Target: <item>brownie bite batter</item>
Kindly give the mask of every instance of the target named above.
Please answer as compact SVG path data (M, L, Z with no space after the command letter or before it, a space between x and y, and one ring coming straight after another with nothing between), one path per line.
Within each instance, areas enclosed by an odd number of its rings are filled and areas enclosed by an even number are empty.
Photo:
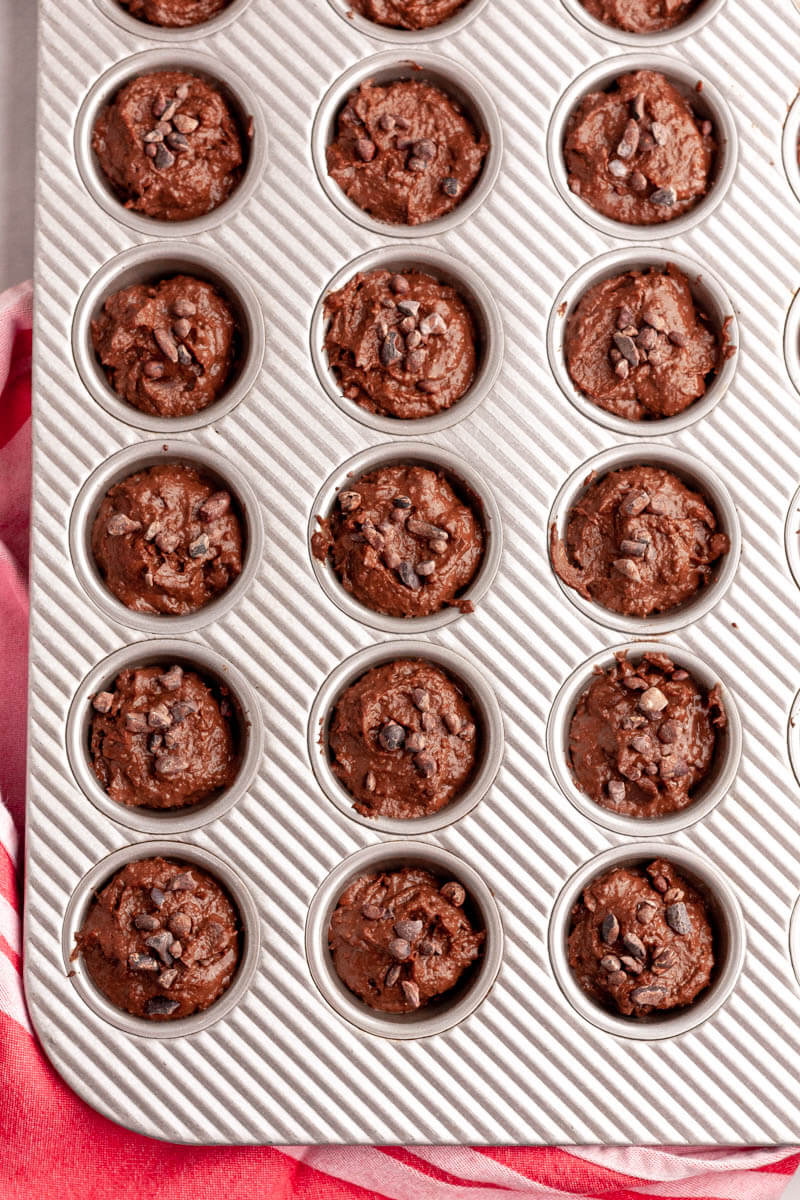
M351 94L338 117L336 138L327 148L328 173L354 203L380 221L395 224L417 225L441 217L456 207L470 191L481 170L489 145L485 134L479 134L458 104L439 88L419 80L401 80L381 85L366 80Z
M608 25L624 31L640 34L659 32L673 27L681 23L697 9L701 0L582 0L583 5L590 15Z
M218 398L230 378L236 350L236 325L229 304L209 282L181 275L152 284L133 285L112 295L105 302L98 318L92 321L92 344L112 389L124 401L143 412L162 417L186 416L202 410Z
M692 209L711 187L716 147L711 121L699 118L681 94L662 74L651 71L639 71L620 77L608 91L587 94L569 118L564 148L569 187L596 211L616 221L637 225L664 223Z
M551 528L550 546L553 569L564 583L578 591L581 596L615 612L640 617L671 610L691 599L711 579L713 564L730 550L730 541L726 533L717 531L717 519L702 495L689 489L674 473L653 466L634 466L613 471L598 480L587 479L587 490L569 513L565 542L559 536L555 523Z
M175 665L125 669L117 676L112 690L99 692L93 697L89 747L93 770L99 782L112 799L125 806L158 809L182 808L209 800L234 783L239 767L238 735L232 701L223 685L211 686L197 674Z
M178 28L192 26L206 22L226 8L231 0L119 0L123 7L127 8L131 16L152 25L167 28Z
M195 467L179 463L166 463L137 472L111 487L101 503L92 530L92 553L105 585L127 607L138 612L178 615L197 611L225 590L242 571L243 532L229 492L221 490Z
M704 394L721 358L721 346L706 317L696 308L687 277L671 264L663 270L631 271L595 284L581 298L567 322L564 345L567 368L574 385L601 409L632 421L666 418L679 414Z
M348 988L372 1008L383 1012L402 1013L417 1010L433 999L449 991L481 954L485 932L474 928L463 908L466 897L464 886L454 880L443 884L427 871L419 868L404 868L398 871L361 876L342 893L330 922L329 945L337 973Z
M151 218L168 221L181 221L202 216L220 205L236 187L242 175L243 153L242 138L229 105L214 85L196 76L178 71L164 71L138 76L125 85L99 115L93 132L92 147L104 174L124 206Z
M346 591L373 611L401 617L427 616L459 602L458 598L475 577L483 557L485 538L481 522L473 509L459 498L442 472L416 465L383 467L361 476L340 493L330 517L320 521L320 529L312 538L312 551L319 560L329 558Z
M605 670L597 669L592 682L580 698L571 721L569 733L569 760L576 784L593 802L621 815L654 818L681 810L692 802L694 790L711 775L718 734L727 723L718 683L708 692L684 669L675 666L666 654L648 651L635 665L620 651L613 666Z
M596 1001L627 1016L642 1017L656 1010L663 1011L688 1006L709 985L714 965L713 931L707 904L697 891L667 862L659 859L645 868L615 868L589 884L573 908L568 945L569 963L581 987Z
M127 863L93 899L83 928L76 936L76 955L80 954L93 983L118 1008L137 1017L153 1020L177 1019L208 1009L230 985L240 958L240 929L236 911L219 884L205 871L190 863L177 863L160 857Z
M406 819L431 815L452 801L466 786L474 769L478 737L473 711L457 684L437 666L420 660L398 660L372 669L343 693L335 707L328 734L332 770L355 799L355 808L364 815Z
M352 0L351 6L354 11L379 24L393 28L408 30L421 30L436 26L454 15L464 7L466 0Z
M477 335L471 313L455 289L422 272L409 271L399 275L381 269L358 274L337 291L326 296L324 310L328 325L324 345L333 371L345 395L369 411L404 419L427 417L452 406L470 387L475 376Z

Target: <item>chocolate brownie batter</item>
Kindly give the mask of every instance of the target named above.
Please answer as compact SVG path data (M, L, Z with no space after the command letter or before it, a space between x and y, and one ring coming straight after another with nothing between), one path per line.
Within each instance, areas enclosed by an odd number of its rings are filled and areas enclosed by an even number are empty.
M346 591L373 611L404 617L426 616L448 605L459 605L458 598L474 579L483 557L485 539L482 525L474 510L458 498L442 472L416 465L384 467L359 477L340 492L331 517L320 521L320 529L312 538L312 551L319 560L329 558Z
M167 28L177 28L197 25L207 21L227 7L230 0L120 0L121 5L127 8L132 17L152 25Z
M692 802L694 790L711 775L718 733L727 723L718 683L709 693L684 669L675 666L666 654L646 652L634 666L621 651L615 664L606 670L598 669L588 689L580 697L569 727L569 760L577 786L597 804L624 815L649 819L682 810Z
M716 146L711 122L697 117L688 102L664 76L654 71L639 71L620 77L608 91L587 94L569 118L564 149L570 189L598 212L614 220L637 226L664 223L690 210L707 193L711 185Z
M590 15L606 24L624 31L641 34L647 34L669 29L681 23L699 7L700 0L581 0Z
M477 335L470 311L455 289L422 272L408 271L401 275L380 269L358 274L340 289L326 296L324 313L329 323L324 343L329 361L345 395L369 411L404 419L427 417L452 406L469 388L475 376Z
M352 0L351 6L354 11L379 24L399 29L412 30L421 30L439 25L464 7L466 0Z
M179 71L164 71L140 76L127 83L101 112L95 125L92 143L99 165L125 207L159 220L181 221L205 215L225 201L241 180L243 157L243 142L230 107L217 88L202 78Z
M659 859L645 868L616 868L590 883L584 890L582 899L573 906L568 946L570 965L583 989L595 1000L626 1015L640 1018L656 1010L669 1010L687 1006L709 985L714 965L713 932L707 903L668 862Z
M218 398L229 380L236 350L236 330L234 316L227 302L211 284L196 278L181 275L150 285L134 285L109 296L98 318L92 321L93 347L115 393L129 404L146 413L167 417L187 416L202 410Z
M441 669L425 661L398 660L372 669L346 690L336 704L328 735L333 771L355 799L355 808L364 815L406 819L430 815L447 805L465 788L474 769L478 737L473 711L459 688Z
M709 381L721 362L721 347L704 314L696 309L687 277L671 264L664 270L631 271L596 284L584 294L568 319L565 337L565 352L568 371L577 388L602 409L633 421L670 417L680 413L706 392Z
M122 670L110 691L102 691L93 696L89 748L95 776L112 799L125 806L158 809L182 808L209 800L234 783L239 765L238 739L233 706L224 685L211 686L198 675L175 664Z
M76 956L79 952L94 983L116 1007L135 1016L153 1020L177 1019L208 1009L231 984L240 956L239 919L229 899L215 879L193 864L174 862L159 857L129 863L95 896L82 930L76 936Z
M92 550L97 567L107 587L124 605L135 611L176 615L197 611L226 589L242 571L243 536L239 518L232 506L231 496L189 464L169 463L139 471L111 487L100 505L92 530Z
M613 471L598 480L587 479L587 490L568 515L565 544L558 535L555 524L551 527L550 546L553 568L561 580L585 598L613 611L639 617L673 609L691 599L712 577L712 564L729 551L731 545L726 533L717 531L717 519L701 494L691 491L676 475L660 467L638 466Z
M489 145L485 134L479 135L458 104L437 87L423 81L400 80L384 85L364 81L350 96L338 117L336 138L327 148L328 173L354 203L380 221L395 224L417 225L441 217L456 207L470 191L481 170Z
M463 886L454 881L443 884L423 868L406 868L393 872L361 876L344 891L330 920L329 943L336 971L346 986L372 1008L386 1012L412 1012L453 988L465 972L479 957L486 932L475 929L462 907L466 898Z

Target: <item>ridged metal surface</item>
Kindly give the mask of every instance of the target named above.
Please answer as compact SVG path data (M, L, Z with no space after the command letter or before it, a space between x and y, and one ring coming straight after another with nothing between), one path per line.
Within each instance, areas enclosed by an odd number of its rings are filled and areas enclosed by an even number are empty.
M66 975L59 945L65 908L78 880L104 855L137 837L97 812L69 774L64 744L67 709L81 678L102 656L143 636L105 619L78 587L68 559L67 526L73 502L84 480L110 453L143 438L100 408L82 387L70 355L71 314L90 275L113 254L145 240L108 217L85 195L70 145L77 108L97 76L121 57L154 44L127 34L83 0L41 0L30 786L28 842L27 977L30 1008L47 1052L63 1077L94 1106L126 1125L165 1139L190 1142L784 1142L800 1138L796 1064L800 1050L800 1000L788 953L788 925L800 883L799 794L786 751L787 714L800 682L799 593L786 566L782 527L800 477L799 400L785 372L781 341L787 309L800 278L800 207L785 178L780 152L781 128L796 88L800 15L790 1L731 0L698 35L665 49L719 85L732 104L742 142L733 188L714 214L683 238L654 238L713 268L736 305L742 332L735 385L710 416L668 440L711 464L735 493L743 526L744 552L734 586L715 610L669 638L712 663L739 698L745 729L743 761L734 789L708 819L673 839L702 853L728 876L742 899L749 941L746 964L732 998L708 1023L681 1038L650 1044L617 1040L584 1023L562 999L548 963L546 936L552 902L567 878L585 859L623 839L603 831L566 803L549 770L543 739L548 711L560 684L582 660L620 638L579 614L554 583L545 550L545 520L556 491L580 462L616 441L612 433L574 413L546 365L545 328L553 299L573 270L614 245L567 210L546 172L545 131L556 100L577 72L620 49L585 32L557 1L492 0L473 24L435 47L479 73L497 101L506 136L501 180L480 212L435 242L482 273L501 306L506 331L506 359L494 392L476 413L431 439L472 460L501 500L506 545L499 574L478 611L429 636L482 663L504 711L507 745L498 783L469 817L431 837L478 868L498 897L506 933L506 960L488 1001L465 1024L439 1037L401 1044L358 1034L326 1007L310 979L302 942L308 902L329 870L347 854L379 837L335 810L315 784L305 749L307 713L322 680L349 652L380 639L325 598L311 571L305 537L309 508L320 485L343 459L383 438L350 419L323 394L308 349L309 322L321 288L346 262L380 242L334 209L314 175L308 139L317 103L341 71L386 45L352 30L325 0L255 0L243 17L198 46L233 65L255 87L269 123L270 160L253 196L229 223L197 239L239 261L263 303L268 331L264 368L252 393L231 415L190 436L230 457L245 470L263 506L267 549L256 581L237 608L196 636L243 669L262 696L266 751L256 784L231 813L187 838L234 864L251 888L263 920L263 952L254 987L237 1010L198 1036L157 1043L119 1033L85 1006Z

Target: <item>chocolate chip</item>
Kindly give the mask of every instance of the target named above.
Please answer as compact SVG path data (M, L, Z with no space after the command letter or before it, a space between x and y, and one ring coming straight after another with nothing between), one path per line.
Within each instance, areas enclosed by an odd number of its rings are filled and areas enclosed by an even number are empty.
M170 947L173 941L172 935L167 931L161 931L144 940L146 945L157 954L162 963L166 966L172 965L172 957L170 951Z
M178 362L183 365L191 365L193 360L190 352L183 343L179 343L177 349Z
M429 545L432 552L436 554L443 554L447 549L447 542L440 539L435 539L430 541Z
M360 507L362 498L358 492L352 491L344 491L339 494L338 502L343 512L349 512L353 511Z
M172 306L172 311L175 316L180 317L193 317L196 313L196 305L190 299L183 297L179 297L174 302Z
M390 331L381 343L379 355L381 364L387 368L403 357L403 351L402 340L399 334L395 331Z
M164 555L175 551L180 543L180 536L177 532L165 531L161 531L156 535L155 542Z
M672 330L667 335L670 342L679 348L684 348L686 345L688 340L686 335L682 331L676 330Z
M158 145L153 161L155 168L160 170L169 168L175 163L175 157L163 143Z
M677 963L677 957L671 946L655 951L651 964L653 970L659 973L670 969Z
M136 915L133 919L133 924L136 929L147 932L154 932L160 928L160 921L154 915L143 913Z
M620 575L632 582L640 582L641 578L639 569L635 562L629 558L613 559L612 566Z
M422 712L427 711L430 707L430 694L426 689L420 688L413 688L410 693L414 705Z
M154 128L146 133L143 138L143 142L147 145L158 143L163 141L164 137L164 133L158 128ZM152 154L155 155L155 149Z
M376 790L377 783L375 775L371 770L365 775L364 782L364 789L370 794Z
M665 904L673 904L683 900L684 898L684 893L682 889L675 887L670 887L664 895L664 900Z
M391 987L396 984L400 976L402 967L398 964L394 964L388 968L384 980L384 985L387 987Z
M615 346L632 367L636 367L639 363L639 352L631 336L627 334L617 332L613 334L613 339Z
M185 913L178 912L169 917L167 924L168 928L175 938L185 938L190 934L192 926L191 918Z
M605 954L600 960L600 967L607 972L616 972L620 970L620 960L616 955L610 954Z
M395 128L396 122L395 117L390 114L383 114L379 119L378 124L381 129L386 132L390 132Z
M147 999L144 1006L144 1011L146 1015L167 1017L172 1015L180 1006L178 1001L161 996L154 996Z
M183 952L183 947L181 941L176 939L170 945L169 949L174 958L180 958Z
M600 925L600 933L601 939L609 945L615 943L619 935L619 923L614 913L608 913L603 918Z
M667 891L670 885L668 879L664 876L656 873L651 880L651 884L656 891L663 894Z
M625 360L620 358L614 369L617 376L622 379L627 379L630 372L630 364Z
M191 323L188 318L181 318L174 322L172 329L173 333L178 337L182 339L188 337L191 331Z
M367 138L361 138L356 140L355 145L355 151L357 156L364 162L370 162L374 159L377 149L375 143Z
M683 681L689 678L689 672L684 669L679 669L672 672L672 679L676 681Z
M141 523L132 519L125 514L118 512L112 515L106 526L106 532L111 536L121 536L126 534L135 532L141 529Z
M438 943L431 939L425 939L419 943L418 953L423 957L429 957L436 956L441 954L441 948Z
M197 705L191 701L180 701L171 705L170 711L174 724L180 724L189 716L197 713ZM219 709L222 715L222 702Z
M400 563L398 570L398 574L402 583L411 590L418 590L421 586L421 582L411 562L405 560Z
M627 175L629 169L622 160L618 158L614 158L609 161L608 166L609 173L616 178L622 178Z
M666 126L662 123L657 121L653 121L650 126L650 131L657 145L663 146L667 143L669 132Z
M649 352L655 345L657 341L657 335L656 330L649 326L645 326L638 335L636 341L639 348L645 352Z
M463 906L466 898L466 893L464 887L459 883L454 880L443 885L440 890L441 895L453 905L457 907Z
M625 555L629 557L640 558L645 556L648 548L649 542L645 541L635 541L631 539L623 539L620 543L620 551Z
M444 335L447 331L447 326L442 316L437 312L431 312L422 319L419 324L419 331L423 336L436 335Z
M113 703L114 697L113 693L109 692L98 692L92 699L92 705L96 712L107 713L111 708Z
M173 363L178 362L178 347L170 330L163 328L156 328L153 332L154 339L164 355Z
M394 923L393 929L398 938L404 939L410 943L420 936L424 927L423 920L416 920L401 920Z
M418 985L414 982L409 980L401 980L401 987L406 1001L414 1010L420 1006L420 994Z
M413 148L416 156L427 161L431 161L435 158L437 151L436 143L431 138L424 138L416 141Z
M183 133L175 130L166 134L165 141L172 151L179 154L185 152L189 149L189 144L188 140Z
M406 335L406 346L409 351L414 352L422 343L422 336L416 328L412 328ZM424 355L418 354L413 356L414 361L412 367L411 360L411 355L408 356L407 366L409 370L415 371L421 369L424 362Z
M426 560L416 565L416 570L418 575L424 578L433 575L436 570L436 563L431 560Z
M164 371L164 364L156 360L149 360L144 363L142 370L145 377L151 379L159 379L163 377Z
M169 884L169 891L186 891L193 890L195 886L195 881L190 872L183 872L173 877Z
M172 723L172 717L165 704L158 704L148 711L147 716L147 724L154 729L161 729L168 728Z
M206 556L209 551L210 545L208 537L204 532L188 544L188 553L190 558L198 558Z
M410 285L407 279L402 275L396 274L391 277L389 281L389 286L392 292L396 294L401 295L408 293L410 289Z
M382 906L368 902L362 905L361 912L363 917L368 920L380 920L386 915L386 911Z
M198 128L200 121L186 114L177 113L172 120L174 127L182 134L188 134L193 132Z
M159 986L168 990L174 983L178 976L178 970L174 967L162 972L158 979Z
M636 914L636 918L638 922L644 925L648 924L653 918L657 911L657 905L651 901L644 901L637 904Z
M647 179L645 175L638 171L631 174L629 182L632 190L636 192L642 192L646 190L647 186Z
M155 887L150 890L150 898L157 908L160 908L163 904L165 899L165 895L164 891L156 887Z
M652 985L652 984L636 988L631 991L629 998L632 1003L636 1005L652 1005L657 1003L665 994L665 989L659 985Z
M624 971L620 970L608 975L607 982L609 986L618 986L627 981L627 976Z
M411 951L411 947L408 940L397 937L390 941L387 948L390 956L400 961L405 961L410 957Z
M659 688L655 687L649 687L639 698L639 707L645 714L656 714L664 710L669 703L667 698Z
M681 730L680 724L674 720L667 720L662 723L658 730L657 735L661 742L667 744L673 744L678 740Z
M677 197L674 187L663 187L655 190L649 197L651 203L664 207L670 207L676 203Z
M161 749L163 742L163 736L158 733L153 733L149 736L147 745L149 753L154 754Z
M397 310L405 316L415 317L419 314L420 305L419 301L413 300L402 300L397 302Z
M691 930L691 923L685 903L680 902L667 905L665 912L665 919L667 923L677 934L682 935L688 934Z
M442 188L446 195L453 197L458 197L460 190L460 182L454 177L446 177L442 183Z
M634 933L624 933L621 939L622 945L628 954L637 959L644 959L646 956L646 949L644 944L640 938Z
M133 953L128 956L128 965L131 970L136 971L154 972L159 970L157 960L150 955L142 953Z
M420 733L414 732L406 738L405 749L410 752L415 753L425 749L427 745L427 739Z
M157 681L162 688L167 691L174 691L180 689L183 679L183 670L179 665L175 664L166 672L157 677Z
M619 803L625 801L626 790L625 785L622 781L616 780L610 780L607 785L607 791L610 799L615 803Z
M144 733L147 729L147 717L145 713L134 711L129 711L125 716L125 727L127 731L134 733Z
M436 772L436 761L431 755L425 752L415 754L413 761L416 768L424 778L431 778Z
M411 516L407 522L407 529L412 533L432 541L439 540L445 541L449 540L449 533L445 530L426 521L417 517Z
M617 147L616 153L620 159L628 159L632 157L638 147L640 139L640 127L634 119L629 119L625 127L622 138Z
M630 974L637 975L641 974L644 969L644 964L634 957L629 955L623 955L620 960L621 966Z
M650 497L646 492L633 492L628 494L622 502L620 506L620 510L623 515L632 516L636 516L642 513L648 505L650 501Z
M412 154L409 158L406 164L407 170L417 173L422 173L428 170L428 161Z
M387 751L393 751L401 748L405 742L406 734L405 729L400 725L395 722L390 722L383 726L378 735L378 740L381 747Z

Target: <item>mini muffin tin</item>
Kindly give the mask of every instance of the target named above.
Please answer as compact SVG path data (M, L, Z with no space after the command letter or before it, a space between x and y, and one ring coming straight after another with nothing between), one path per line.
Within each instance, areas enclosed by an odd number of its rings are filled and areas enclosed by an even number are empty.
M800 1049L800 846L796 832L800 786L800 456L797 451L800 320L791 302L800 282L797 72L800 13L792 1L706 0L686 24L655 38L625 36L590 21L577 1L473 0L444 28L408 37L347 16L346 0L238 0L197 30L164 31L136 22L113 0L40 0L40 71L25 985L32 1017L46 1052L64 1079L101 1113L146 1135L184 1143L786 1143L800 1139L795 1063ZM561 751L580 672L645 636L724 690L731 720L714 782L676 822L620 825L572 795ZM147 1023L110 1008L71 953L90 898L127 860L159 854L204 866L222 882L241 913L245 954L232 986L208 1012L177 1022ZM484 757L473 789L427 827L391 828L359 818L331 775L320 741L334 696L355 670L405 654L430 658L463 682L480 711ZM685 269L714 322L733 314L736 352L701 403L673 424L613 425L572 394L560 360L563 316L600 271L673 261ZM309 536L349 476L387 462L430 463L472 494L489 533L484 564L468 592L476 611L399 623L363 609L310 553ZM553 577L546 540L551 519L562 525L589 472L642 462L662 464L702 487L733 543L712 584L680 612L637 623L585 603ZM469 395L430 424L379 423L338 396L323 353L321 297L361 265L429 269L463 287L480 325L482 368ZM87 550L91 517L108 485L141 466L170 459L197 462L232 489L248 528L244 576L211 607L181 619L134 614L105 591ZM708 892L719 936L714 986L689 1009L636 1023L601 1009L576 988L564 956L570 909L585 882L616 863L644 863L661 854ZM96 785L87 758L87 703L124 665L176 661L224 683L236 700L244 758L235 786L200 808L168 813L121 809ZM642 228L605 221L570 194L558 149L570 111L583 94L636 67L662 70L714 121L721 149L710 197L676 222ZM242 186L207 218L170 225L124 210L104 183L90 150L97 108L133 74L170 67L196 71L220 83L254 132ZM354 208L324 173L324 150L340 103L361 80L422 76L449 90L487 130L493 146L477 184L453 214L427 226L386 228ZM462 882L487 933L486 955L450 997L397 1021L367 1009L339 983L326 948L326 925L339 893L358 872L417 863ZM91 355L88 321L115 286L188 269L221 284L240 314L243 356L229 392L195 420L156 423L115 399Z

